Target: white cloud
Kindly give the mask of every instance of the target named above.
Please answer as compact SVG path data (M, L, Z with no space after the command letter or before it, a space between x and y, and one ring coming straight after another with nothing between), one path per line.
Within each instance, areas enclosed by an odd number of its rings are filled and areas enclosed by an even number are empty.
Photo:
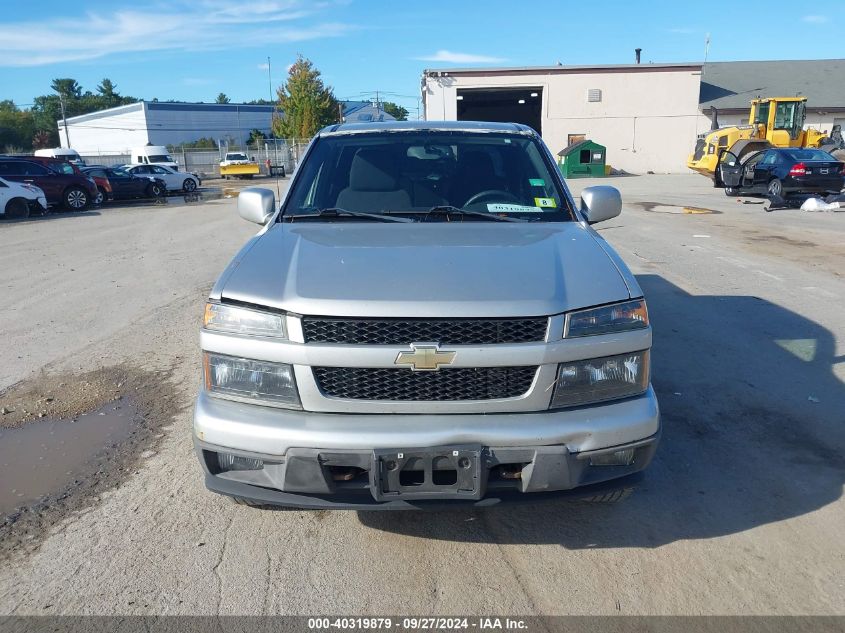
M800 19L804 22L814 24L820 24L827 23L830 21L829 17L822 15L805 15Z
M454 52L446 50L438 50L435 54L426 56L416 57L417 60L426 61L452 63L497 63L507 61L505 58L491 56L472 54Z
M0 24L0 66L35 66L61 62L89 60L109 56L146 51L192 51L225 49L233 45L255 47L341 36L356 28L353 24L314 21L328 4L303 0L274 0L238 5L228 0L171 0L168 10L157 6L146 9L119 9L112 12L89 13L73 18L48 18L37 21Z

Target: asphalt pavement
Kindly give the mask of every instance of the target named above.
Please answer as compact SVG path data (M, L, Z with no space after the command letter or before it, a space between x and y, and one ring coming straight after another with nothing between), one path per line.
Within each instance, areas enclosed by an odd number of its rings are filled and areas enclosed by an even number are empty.
M616 506L559 503L460 512L388 513L265 511L236 505L205 490L191 443L191 409L200 376L198 331L204 299L218 273L257 227L237 218L233 199L157 207L115 208L0 224L2 356L0 390L20 381L67 381L101 367L122 366L144 374L148 398L168 405L150 409L164 429L120 479L110 480L70 510L18 539L0 567L0 614L570 614L845 614L845 457L845 213L765 212L762 204L746 204L709 187L706 179L694 175L624 177L570 182L574 192L594 183L619 186L626 204L621 217L596 226L632 268L645 291L654 328L653 378L665 425L661 447L639 490Z

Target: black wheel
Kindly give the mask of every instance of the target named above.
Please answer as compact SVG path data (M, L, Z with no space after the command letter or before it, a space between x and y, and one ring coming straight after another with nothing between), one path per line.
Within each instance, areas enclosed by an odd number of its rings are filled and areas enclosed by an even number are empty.
M63 198L64 207L72 211L80 211L85 209L89 203L89 194L84 189L77 187L72 187L65 191Z
M159 182L153 182L149 185L148 190L149 196L157 198L163 196L165 192L164 188Z
M733 196L737 195L739 192L738 188L732 187L725 187L724 191L727 196Z
M104 189L98 186L97 191L98 191L97 196L93 201L93 204L98 206L104 204L107 199L107 195Z
M781 181L777 178L773 178L768 184L767 189L768 194L773 196L782 197L783 193L783 185Z
M18 219L27 218L29 215L29 206L26 200L22 198L15 198L8 201L5 208L5 219Z
M187 178L183 183L183 191L190 193L196 190L197 186L195 181L191 178Z
M280 175L282 178L286 177L286 173L284 165L283 167L282 165Z

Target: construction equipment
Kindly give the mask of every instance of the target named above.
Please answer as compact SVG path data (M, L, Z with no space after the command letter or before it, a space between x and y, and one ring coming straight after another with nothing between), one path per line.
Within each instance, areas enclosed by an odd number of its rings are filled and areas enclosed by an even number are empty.
M709 132L698 137L694 151L688 158L687 164L689 168L714 180L714 186L720 186L715 171L724 155L729 151L736 159L740 159L749 153L773 147L811 147L831 152L840 160L845 160L845 145L839 125L834 126L830 134L814 129L803 130L806 114L806 97L776 97L752 99L748 125L742 126L719 127L715 108L711 109L712 128Z
M224 160L220 162L220 174L222 178L227 179L231 177L244 178L250 178L260 173L258 163L248 158L246 154L239 152L226 152Z

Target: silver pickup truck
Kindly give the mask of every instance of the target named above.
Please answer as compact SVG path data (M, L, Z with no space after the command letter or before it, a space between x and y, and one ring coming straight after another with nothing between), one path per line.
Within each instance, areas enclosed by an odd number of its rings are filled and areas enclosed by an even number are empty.
M389 509L461 504L490 505L509 500L538 500L561 494L605 501L619 499L654 456L660 432L658 404L649 380L652 332L642 291L622 260L590 225L617 216L622 209L618 190L604 186L586 188L577 207L544 143L531 128L515 124L459 122L397 122L335 125L320 131L308 148L279 208L269 189L244 189L237 200L240 215L263 226L221 274L206 304L201 335L203 379L194 414L194 437L207 488L252 505L280 505L304 508Z

